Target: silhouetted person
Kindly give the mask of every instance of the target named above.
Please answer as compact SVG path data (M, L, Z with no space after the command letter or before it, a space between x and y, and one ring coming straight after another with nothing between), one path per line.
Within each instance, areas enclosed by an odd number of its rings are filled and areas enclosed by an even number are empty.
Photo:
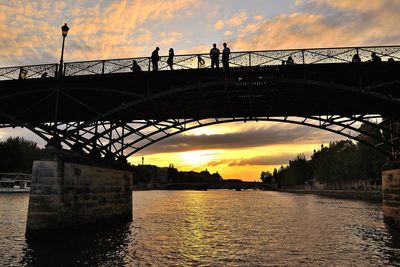
M390 58L389 57L388 62L394 62L396 61L392 58Z
M294 61L292 57L293 56L289 56L286 62L286 65L294 65Z
M203 58L199 55L197 56L198 58L198 66L199 68L203 68L205 66L205 62Z
M223 43L223 47L224 47L222 54L222 61L224 70L228 70L229 68L229 64L230 48L226 46L228 45L225 43Z
M377 55L376 54L375 52L372 52L371 56L372 60L372 62L377 63L382 62L381 58Z
M43 79L47 78L47 72L44 72L41 76L42 80Z
M352 62L355 63L361 63L361 59L358 54L354 54L352 58Z
M173 70L173 62L174 54L174 50L175 49L171 48L169 50L168 60L167 58L167 63L171 70Z
M214 42L213 47L210 51L211 65L212 70L214 67L218 69L219 69L219 60L220 50L217 48L215 43Z
M158 69L158 61L160 61L159 50L160 50L159 47L155 47L157 48L152 52L151 59L153 67L153 71L157 71Z
M18 79L26 79L27 74L27 70L26 70L22 67L20 67L20 71Z
M132 72L140 72L142 71L140 66L138 64L136 60L133 60L132 63L132 68L131 66Z

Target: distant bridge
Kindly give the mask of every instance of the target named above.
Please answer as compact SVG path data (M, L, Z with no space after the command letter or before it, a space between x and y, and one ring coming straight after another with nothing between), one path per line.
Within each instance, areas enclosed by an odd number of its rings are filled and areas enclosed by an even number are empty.
M59 64L51 64L0 68L0 127L26 127L50 144L97 156L101 155L113 158L125 158L156 142L185 131L210 125L238 121L275 121L309 126L329 131L370 145L392 158L399 157L400 149L400 61L400 46L382 46L378 47L357 47L236 52L230 54L230 71L210 69L211 60L208 54L174 56L174 71L170 71L166 61L167 57L161 57L158 72L151 72L151 58L130 58L64 63L63 72L58 74ZM373 52L382 57L383 63L367 62ZM137 61L144 72L131 73L133 59ZM281 65L290 56L294 58L295 66ZM360 56L362 63L350 63L354 53ZM392 57L396 62L386 62Z

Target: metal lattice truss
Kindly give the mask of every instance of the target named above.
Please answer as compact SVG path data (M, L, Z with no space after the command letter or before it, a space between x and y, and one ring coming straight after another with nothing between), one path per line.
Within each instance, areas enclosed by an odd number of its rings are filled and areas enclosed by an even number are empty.
M328 116L290 117L249 117L204 119L200 120L194 119L157 121L153 120L141 120L125 122L114 122L108 121L96 122L89 125L82 122L55 125L47 124L38 125L35 129L40 134L46 136L50 143L52 136L59 136L63 147L90 154L93 153L104 156L112 156L114 159L122 157L126 158L149 146L169 137L191 130L202 127L218 124L236 122L256 121L260 122L264 121L288 123L306 126L328 131L359 142L369 145L391 157L398 157L400 151L399 130L392 127L393 120L377 115L358 115L347 117L336 115Z
M230 53L230 66L236 67L279 65L290 56L294 59L295 64L311 64L334 63L342 63L351 62L353 55L358 54L363 62L371 60L371 53L374 52L386 62L390 57L397 61L400 61L400 46L379 46L375 47L355 47L333 48L300 49L284 50L253 51L237 52ZM67 76L93 75L117 73L126 73L132 71L133 60L135 60L143 71L151 71L151 58L146 57L140 58L131 58L102 60L75 62L65 63L63 68L64 72L62 75ZM23 79L36 78L41 78L45 72L47 77L57 77L58 64L47 64L45 65L21 66L14 67L0 68L0 80L11 80L21 78L21 69L26 70L26 76L22 76ZM211 59L209 54L192 54L190 55L176 55L174 58L174 69L186 69L211 68ZM167 61L168 56L162 56L159 65L159 70L170 70Z

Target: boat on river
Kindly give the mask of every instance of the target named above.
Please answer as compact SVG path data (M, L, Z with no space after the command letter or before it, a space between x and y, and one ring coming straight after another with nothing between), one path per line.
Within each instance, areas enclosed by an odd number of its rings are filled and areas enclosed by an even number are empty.
M32 175L31 174L19 173L0 173L0 193L11 193L26 192L30 192L31 180Z

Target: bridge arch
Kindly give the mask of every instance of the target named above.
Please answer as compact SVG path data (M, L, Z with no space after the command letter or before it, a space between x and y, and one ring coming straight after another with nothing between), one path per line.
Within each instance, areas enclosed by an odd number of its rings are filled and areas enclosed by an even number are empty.
M393 136L395 140L399 139L399 132L391 128L390 123L400 121L396 113L385 112L379 113L374 110L368 113L361 107L371 105L376 102L382 107L390 111L400 109L400 100L387 92L387 88L398 87L399 80L387 80L383 83L362 85L357 82L345 83L333 80L328 81L315 77L298 77L289 75L285 76L279 66L262 66L247 68L234 68L228 73L216 73L207 69L214 78L209 81L192 81L188 84L166 90L158 90L144 94L96 84L94 87L77 86L76 76L72 87L63 83L69 80L59 82L59 86L52 84L48 90L49 96L57 95L57 98L66 98L87 110L92 110L91 118L84 121L49 122L32 124L26 123L11 114L0 114L0 116L12 121L13 125L24 126L48 142L56 138L70 148L79 146L86 152L96 149L104 155L111 152L115 156L129 156L152 144L174 135L193 129L210 125L239 121L274 121L308 126L336 133L351 139L366 143L387 154L394 154L388 151L400 150L393 142L393 138L387 139L383 133ZM275 98L282 97L278 91L288 88L298 96L297 87L318 91L319 99L308 101L306 105L312 106L310 112L300 106L278 115L282 110L274 104ZM349 109L344 111L335 112L334 103L330 103L331 107L318 113L312 110L313 101L318 102L324 101L326 92L345 96L360 97L360 113L351 108L351 99L341 99ZM112 94L127 100L120 104L116 103L107 110L96 111L95 107L85 104L84 98L80 99L75 97L70 92L84 92L83 96L90 92L98 94ZM155 106L172 99L182 97L191 104L180 102L178 108L184 116L177 115L173 112L148 109L144 115L148 119L128 119L123 113L140 113L144 107ZM36 93L38 90L25 91L2 96L0 100L5 100ZM220 104L210 103L215 96L222 104L230 107L219 113ZM289 73L298 67L303 69L307 66L292 66L287 69ZM359 124L367 125L368 129L358 129ZM294 100L282 101L289 106ZM263 98L261 105L256 101ZM272 106L262 106L266 103ZM318 103L320 107L325 104ZM45 89L40 90L44 94Z
M192 101L197 95L198 90L210 91L217 90L223 92L223 97L229 98L230 91L239 88L251 91L254 86L267 90L272 90L279 84L294 86L313 86L321 89L325 88L358 94L382 103L400 108L400 100L388 95L372 90L365 90L352 86L314 80L297 79L281 77L268 77L268 72L262 72L263 75L258 74L250 79L241 79L240 75L226 76L222 75L220 80L208 82L201 82L167 90L144 96L133 93L126 93L135 99L104 112L96 114L91 120L80 122L59 123L55 126L48 123L40 124L33 128L33 132L48 141L55 136L68 147L72 148L78 144L87 154L95 148L103 155L112 152L115 157L123 155L127 157L151 145L171 136L196 128L223 123L242 121L275 121L307 126L332 132L357 141L365 143L386 154L393 156L393 150L400 151L400 148L393 144L393 137L390 141L384 137L384 132L398 139L400 133L390 128L390 122L396 119L380 115L363 114L349 115L331 115L267 116L235 116L233 112L230 117L219 117L218 114L204 118L200 114L196 114L196 110L202 110L207 103L207 97L195 101L198 106L183 107L195 115L190 118L180 119L112 120L114 115L132 109L137 111L141 107L154 103L160 103L163 99L181 94L191 94ZM101 88L98 92L115 93L124 96L124 92L107 88ZM357 125L364 124L368 126L367 130L358 128ZM383 88L387 85L383 84L375 87ZM92 90L89 88L81 88L81 90ZM150 119L153 114L146 114ZM376 131L382 133L377 136ZM262 112L267 115L269 112ZM64 89L68 93L68 88Z

